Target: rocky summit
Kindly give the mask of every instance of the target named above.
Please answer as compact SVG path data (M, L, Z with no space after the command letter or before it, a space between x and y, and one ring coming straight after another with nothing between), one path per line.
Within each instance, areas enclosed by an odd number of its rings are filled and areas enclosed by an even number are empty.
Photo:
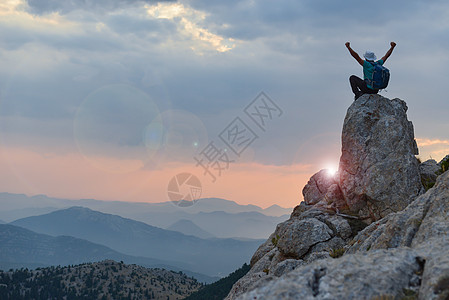
M304 202L308 205L314 205L356 215L368 222L380 219L392 212L396 212L402 210L418 195L423 191L420 175L419 164L415 156L418 150L414 137L413 125L407 118L407 104L398 98L390 100L379 95L366 95L361 97L350 106L345 117L342 134L342 152L338 172L334 178L329 178L328 174L322 170L313 176L303 190Z
M436 299L449 299L449 184L449 156L440 162L430 161L422 163L414 156L418 154L412 124L407 118L407 104L402 100L385 98L379 95L363 95L349 107L343 126L342 139L342 151L338 173L334 177L322 170L313 175L303 190L304 200L294 210L288 220L277 225L275 232L257 250L252 257L250 271L235 283L226 299Z

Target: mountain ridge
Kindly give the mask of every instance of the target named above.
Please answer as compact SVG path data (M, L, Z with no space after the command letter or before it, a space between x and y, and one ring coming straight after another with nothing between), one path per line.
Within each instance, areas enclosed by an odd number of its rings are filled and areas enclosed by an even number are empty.
M287 214L293 208L284 208L276 204L266 208L265 209L253 204L242 205L234 201L220 198L202 198L198 199L194 206L180 208L169 201L152 203L144 202L131 202L116 200L78 199L69 199L49 197L45 195L40 195L28 196L24 194L17 194L5 192L0 192L0 201L3 211L33 207L40 207L45 206L60 209L75 206L82 206L97 210L102 207L111 209L116 206L115 210L132 208L133 212L139 212L143 209L148 209L161 212L174 211L181 209L190 213L199 212L225 211L231 213L256 211L261 213L273 210L273 208L279 209L284 211L279 215Z
M253 210L255 206L242 206L231 201L217 198L205 198L192 207L182 208L177 207L170 202L155 204L119 202L110 202L95 200L65 200L50 198L42 195L31 197L25 195L0 193L0 219L10 222L32 216L36 216L75 206L81 206L105 213L118 215L161 228L166 228L183 219L189 220L218 238L232 238L236 237L243 238L261 239L266 237L278 223L287 219L291 211L279 210L277 206L273 206L265 210L259 209ZM280 216L271 216L266 213L274 214L287 213ZM255 221L251 219L258 219L257 226L253 226ZM275 213L270 213L274 209Z
M101 299L182 299L200 288L202 284L180 272L174 272L161 269L147 268L135 265L130 265L110 260L105 260L97 263L87 263L62 267L49 267L32 270L22 269L9 272L0 272L0 298L7 299Z
M111 259L139 265L146 267L153 267L163 268L176 271L182 271L193 276L202 282L214 282L217 278L189 271L190 266L186 263L181 267L175 267L181 262L167 261L145 257L139 257L123 254L103 245L85 240L68 236L50 236L45 234L37 233L31 230L10 224L2 224L0 227L0 269L7 270L21 268L32 268L62 265L69 265L83 263L94 262L106 259Z
M55 236L62 235L68 235L104 245L114 250L128 255L148 257L163 260L190 262L192 271L212 276L218 276L229 273L248 260L251 254L260 244L260 240L246 241L234 239L203 239L192 236L188 236L181 233L152 226L145 223L121 217L116 215L108 214L81 207L73 207L38 216L34 216L18 220L11 223L37 232Z
M182 219L165 228L169 230L180 232L186 235L190 235L205 239L216 237L200 227L190 220Z

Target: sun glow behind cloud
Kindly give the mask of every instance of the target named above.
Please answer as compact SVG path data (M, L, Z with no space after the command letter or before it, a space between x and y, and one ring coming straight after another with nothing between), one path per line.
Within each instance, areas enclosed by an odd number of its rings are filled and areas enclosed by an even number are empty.
M4 1L0 2L0 15L4 15L10 13L16 13L19 7L24 5L24 1L22 0L2 0Z
M155 6L146 5L147 12L151 17L159 19L167 19L178 23L180 33L195 40L205 42L205 44L219 52L226 52L232 50L235 46L235 41L232 39L226 39L219 35L213 33L199 25L206 17L205 13L194 9L179 3L171 4L173 3L159 3ZM206 45L192 45L191 48L196 52L201 53L202 48Z
M0 15L2 18L1 23L22 27L26 28L33 31L46 31L50 33L61 32L64 30L67 35L69 29L74 30L76 27L76 23L69 21L57 13L53 13L42 16L37 16L29 13L27 10L28 5L26 1L22 0L3 0L0 4Z

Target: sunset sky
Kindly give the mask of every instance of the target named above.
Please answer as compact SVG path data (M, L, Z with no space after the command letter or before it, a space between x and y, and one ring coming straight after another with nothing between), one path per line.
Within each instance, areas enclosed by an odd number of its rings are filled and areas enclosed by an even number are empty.
M302 200L301 190L310 176L321 169L338 167L341 130L346 111L354 99L347 78L353 74L362 76L362 69L343 46L347 40L359 54L372 49L380 58L388 49L391 40L398 44L386 65L391 71L390 86L380 93L389 98L400 98L408 102L408 119L413 122L422 160L433 158L439 161L449 152L449 104L447 90L449 62L449 5L447 1L385 1L369 2L355 1L231 0L149 1L127 0L1 0L0 6L0 192L23 193L28 195L45 194L52 197L155 202L168 201L167 184L174 175L187 172L196 175L202 183L202 197L217 197L265 207L275 204L292 208ZM215 148L220 151L217 157L229 159L230 163L213 178L197 162ZM232 129L246 129L235 154L225 141ZM260 111L266 117L251 119L250 113L256 103L269 105Z

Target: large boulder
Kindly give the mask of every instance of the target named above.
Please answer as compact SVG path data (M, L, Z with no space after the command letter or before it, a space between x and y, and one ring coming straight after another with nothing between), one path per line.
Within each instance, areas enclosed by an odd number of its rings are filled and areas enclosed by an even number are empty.
M421 179L423 172L430 175L432 164L426 163L421 165L421 173L418 161L415 156L418 152L412 124L406 117L407 106L405 102L399 99L390 100L379 95L363 95L355 101L348 109L345 119L342 132L342 154L340 160L339 169L336 176L330 176L326 170L321 170L312 176L302 191L306 205L333 210L338 213L342 212L357 216L369 223L381 219L390 213L402 210L418 195L424 191Z
M286 221L278 226L276 233L278 239L277 246L282 254L288 257L299 259L303 257L309 250L313 246L319 243L329 241L332 237L333 231L324 223L315 218L308 218L303 220L291 219Z
M423 188L421 183L418 162L415 156L418 152L412 124L406 117L407 106L405 102L397 98L391 100L378 95L364 95L359 98L349 107L344 122L342 134L342 153L338 172L339 178L339 186L351 212L356 213L361 217L373 221L384 217L390 213L402 210L419 195Z
M304 202L309 205L314 205L321 201L326 194L328 190L332 185L337 184L334 177L325 169L318 172L311 177L308 182L303 188L302 193L304 198Z
M318 172L311 177L308 182L304 187L302 191L303 196L305 204L325 209L332 209L336 211L340 211L348 209L347 203L345 201L337 180L334 174L329 173L329 170L323 169Z

